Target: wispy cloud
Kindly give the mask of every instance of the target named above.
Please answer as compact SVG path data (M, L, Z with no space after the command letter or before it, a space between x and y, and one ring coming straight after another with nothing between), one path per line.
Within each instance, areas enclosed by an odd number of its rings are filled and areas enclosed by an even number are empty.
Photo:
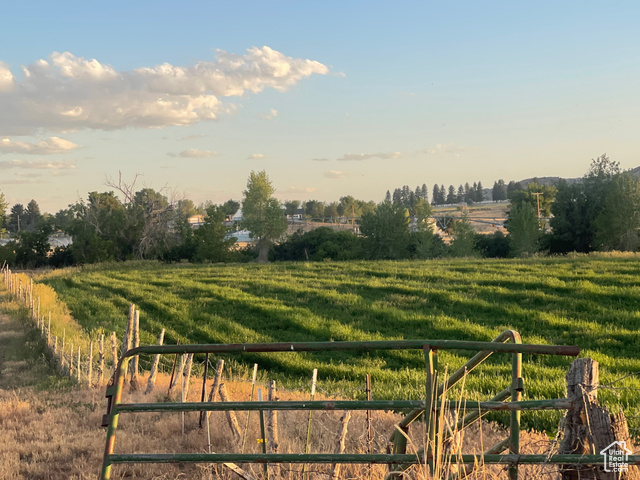
M347 177L349 174L345 172L341 171L334 170L331 170L324 172L324 176L331 179L338 179Z
M247 160L260 160L265 158L265 155L261 153L256 153L249 155L247 158Z
M381 159L396 159L401 157L403 153L397 152L382 152L378 153L373 153L351 154L346 154L336 160L341 161L360 161L372 159L376 158Z
M58 170L75 169L76 167L74 161L60 162L49 161L44 159L32 160L13 159L8 161L0 161L0 170L17 169L21 169L26 170L26 169L49 170Z
M58 137L50 137L35 143L13 140L10 138L4 138L0 139L0 154L7 153L16 153L25 154L44 155L66 153L77 148L78 145L68 140Z
M265 113L261 113L260 112L259 117L265 120L271 120L277 117L279 112L276 109L272 108L269 112Z
M312 161L321 162L326 162L330 160L327 158L314 158L310 160Z
M451 143L447 143L445 144L437 144L432 147L424 149L419 153L430 155L447 154L452 154L457 157L461 152L465 151L465 147Z
M167 154L172 157L191 158L201 159L204 158L210 158L219 155L219 153L208 150L202 150L193 148L177 153L171 152Z
M42 59L22 68L23 74L17 79L6 64L0 61L0 110L4 113L0 118L0 135L24 135L43 130L62 131L85 128L110 130L130 127L147 128L158 128L176 125L190 125L203 121L216 119L222 114L234 109L234 105L221 101L225 97L239 97L247 93L258 93L267 88L284 91L312 74L326 75L330 72L328 67L316 61L289 57L268 47L251 47L243 55L217 50L215 61L203 61L187 66L176 66L166 63L153 67L143 67L128 71L119 71L97 60L78 57L69 52L54 52L47 61Z

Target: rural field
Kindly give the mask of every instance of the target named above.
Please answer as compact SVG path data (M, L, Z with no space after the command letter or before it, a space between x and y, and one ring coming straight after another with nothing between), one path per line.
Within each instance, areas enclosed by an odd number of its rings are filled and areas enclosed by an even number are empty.
M89 332L122 332L131 301L140 308L141 343L155 343L159 330L166 328L165 343L232 343L412 339L448 339L489 341L508 328L520 331L524 343L579 345L582 354L600 361L601 400L610 405L621 405L628 417L632 435L638 436L640 405L640 350L640 264L638 256L585 256L500 260L463 259L432 261L339 262L223 265L165 265L148 262L98 265L50 272L39 276L38 281L53 287L78 322ZM347 398L364 396L364 375L371 374L374 399L424 397L424 358L419 351L388 351L384 352L308 354L298 353L254 354L226 359L240 376L256 361L264 378L275 379L286 389L308 387L312 369L319 368L319 391ZM565 377L572 358L524 355L525 399L560 398L565 395ZM464 388L469 399L487 399L510 384L510 356L496 354L466 378ZM523 426L554 433L561 414L555 412L523 412ZM473 352L441 351L439 363L451 370L462 365Z

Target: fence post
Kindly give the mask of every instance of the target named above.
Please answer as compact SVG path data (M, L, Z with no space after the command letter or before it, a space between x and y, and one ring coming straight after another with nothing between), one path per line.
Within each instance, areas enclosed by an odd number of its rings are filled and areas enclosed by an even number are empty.
M89 349L88 364L87 381L90 388L92 387L93 375L93 341L91 340L90 342Z
M345 410L340 420L341 424L341 428L338 436L336 440L336 446L334 452L336 454L340 454L344 453L347 430L349 419L350 421L351 411ZM332 465L331 474L330 476L331 480L338 480L340 477L341 464L337 463Z
M81 348L82 347L78 346L77 365L77 378L79 384L81 381Z
M180 362L177 370L175 370L175 374L172 379L170 383L168 391L168 395L170 395L177 384L178 382L178 378L182 376L183 374L185 363L186 358L187 354L182 354L180 358Z
M277 410L271 410L267 412L267 429L269 453L277 454L279 451L278 428ZM276 400L276 383L274 379L268 383L268 401L272 402ZM275 464L270 465L271 475L275 478L279 478L280 468L280 464Z
M135 355L130 363L131 372L130 383L130 391L137 391L138 387L138 376L139 356ZM137 348L139 345L139 319L140 311L136 309L134 313L133 330L132 340L131 345L132 348Z
M101 334L99 338L99 355L98 370L98 374L97 385L99 386L102 384L104 376L104 358L105 360L104 351L104 334Z
M572 403L573 407L569 409L565 418L564 436L559 449L559 453L577 454L597 454L615 442L626 442L627 448L633 449L629 437L626 420L621 412L611 415L606 407L599 406L597 398L597 390L599 386L599 373L598 362L588 358L583 358L573 361L566 377L567 383L567 397ZM562 474L562 480L637 480L640 476L637 468L631 468L626 472L606 472L596 466L582 465L562 465L560 469Z
M118 362L117 347L117 340L116 333L113 331L110 336L111 347L112 359L112 376L114 376L114 382L115 380L115 376Z
M145 395L150 394L153 390L155 386L156 377L160 359L160 354L156 354L151 368L149 377L147 387L145 391ZM160 334L158 338L158 345L162 345L165 333L165 329L162 329Z
M209 394L208 401L210 403L215 401L215 395L218 390L223 371L224 365L224 360L219 359L216 366L216 370L213 383ZM208 412L201 412L200 417L200 425L204 420L204 418L206 415L207 423L211 412L207 411Z
M229 410L225 410L226 415L229 425L234 437L241 438L242 435L240 427L238 423L237 418L234 411ZM219 387L219 392L222 402L228 402L225 384L221 383Z

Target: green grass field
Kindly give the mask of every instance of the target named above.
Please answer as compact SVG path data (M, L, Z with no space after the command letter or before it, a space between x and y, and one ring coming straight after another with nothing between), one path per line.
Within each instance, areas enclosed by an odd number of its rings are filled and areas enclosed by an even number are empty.
M571 258L545 258L521 260L463 260L380 262L251 264L198 266L190 265L169 266L142 262L96 266L52 272L39 279L55 289L84 329L95 332L115 330L121 335L130 301L141 310L142 343L154 343L160 328L166 328L165 343L241 343L294 341L414 339L449 339L489 341L505 329L519 330L525 343L580 345L582 354L600 361L601 385L628 376L611 387L601 389L599 397L609 404L622 406L630 417L630 425L638 435L640 399L640 357L640 256L580 256ZM365 374L372 374L374 398L418 398L424 395L424 359L420 351L314 354L292 353L247 355L239 360L247 366L256 361L269 378L278 379L287 389L307 385L313 368L319 368L320 388L347 396L362 396ZM525 399L559 398L565 395L565 376L572 358L524 355ZM497 354L466 378L467 397L484 400L510 384L510 356ZM560 415L555 412L523 413L523 425L553 432ZM472 352L440 352L440 366L447 365L450 371L462 365Z

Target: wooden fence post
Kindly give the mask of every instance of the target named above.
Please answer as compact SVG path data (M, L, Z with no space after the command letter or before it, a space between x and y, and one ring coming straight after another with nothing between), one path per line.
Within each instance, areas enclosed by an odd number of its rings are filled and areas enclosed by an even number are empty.
M118 362L119 359L117 355L117 340L116 333L112 331L110 338L111 345L112 361L112 375L115 379L115 375Z
M336 439L336 446L334 452L336 454L340 454L344 453L345 447L345 442L347 431L348 423L350 419L351 411L345 410L340 420L341 424L341 428L338 436ZM337 463L332 465L330 477L331 480L338 480L340 476L341 464Z
M77 365L77 378L79 384L81 381L81 348L82 347L78 346Z
M101 334L99 338L99 346L98 373L97 384L98 388L102 384L104 376L104 361L105 357L104 352L104 334Z
M184 366L185 368L186 359L187 355L186 354L182 354L180 358L180 362L178 367L169 386L168 395L170 395L177 384L178 383L178 379L183 376Z
M633 449L629 436L626 420L621 411L617 414L610 414L607 408L599 406L597 398L597 390L599 386L599 379L598 362L588 358L581 358L573 361L567 376L567 397L572 403L572 408L568 410L565 418L564 435L559 448L559 454L586 454L599 455L603 450L616 442L625 442L629 450ZM607 472L600 467L585 465L560 465L562 480L638 480L640 476L637 468L633 467L629 468L627 472Z
M226 410L225 412L231 430L234 437L241 439L242 433L239 425L234 411ZM219 387L219 392L222 402L228 402L225 384L221 383Z
M130 383L130 391L137 391L138 387L139 356L135 355L131 360L130 365L131 370ZM131 347L136 349L139 345L139 319L140 311L136 309L134 313L132 344Z
M93 373L93 365L92 361L93 349L93 341L90 341L89 350L88 362L87 379L88 384L90 388L92 387Z
M184 373L182 393L183 397L183 402L188 400L187 399L190 386L190 379L194 354L190 352L187 356L186 368Z
M74 353L73 346L73 342L71 342L70 345L70 349L69 368L69 377L73 378L73 351Z
M216 370L213 383L208 398L208 402L214 402L215 400L216 393L218 390L219 386L222 376L224 365L224 360L219 359L216 366ZM205 415L208 422L210 414L209 410L206 412L201 412L200 417L200 422L202 425Z
M269 452L275 454L279 453L278 427L277 410L271 410L267 412L267 432ZM276 382L273 380L268 383L268 401L272 402L276 400ZM279 478L280 470L280 464L272 464L270 467L270 478Z
M150 371L147 387L145 391L145 395L150 394L153 390L155 386L156 377L160 359L160 354L156 354ZM158 345L162 345L165 333L165 329L162 329L160 334L158 338Z

